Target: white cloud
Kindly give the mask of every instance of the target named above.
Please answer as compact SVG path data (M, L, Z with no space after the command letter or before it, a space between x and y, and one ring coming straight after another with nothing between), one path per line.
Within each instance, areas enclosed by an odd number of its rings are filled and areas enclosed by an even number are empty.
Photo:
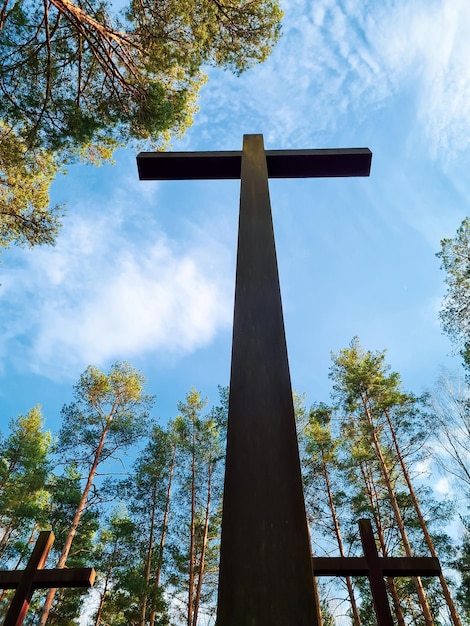
M453 493L449 479L446 477L442 477L435 483L434 488L436 492L445 496L449 496L452 492Z
M187 148L193 135L198 138L198 149L240 149L243 132L264 132L267 148L326 146L335 129L367 118L375 108L389 106L395 94L411 94L416 101L416 128L426 137L431 151L463 150L468 147L470 135L470 74L465 66L470 55L470 4L464 0L385 0L381 3L346 0L339 5L335 0L287 0L284 38L267 62L238 79L225 72L212 72L203 94L195 126L177 149ZM18 265L2 273L0 296L3 305L0 356L7 352L25 367L50 371L59 363L64 368L94 363L147 350L175 353L190 351L210 341L219 329L231 324L232 275L226 280L231 255L215 236L195 234L185 249L178 234L178 244L153 223L150 235L144 236L146 224L133 199L136 195L144 206L154 195L157 183L140 184L133 173L114 197L115 209L100 210L101 217L71 212L57 248L17 253ZM422 191L417 189L412 212L406 207L415 228L423 230L433 245L445 230L440 217L431 217ZM127 232L130 212L140 229L139 240ZM390 177L390 203L395 203L396 178ZM403 189L409 173L404 171L398 185ZM394 113L400 125L400 105ZM89 206L101 206L95 199Z
M110 212L104 210L100 216L71 214L67 217L64 230L56 247L16 253L17 264L4 273L0 297L3 301L2 327L4 332L0 342L0 353L16 360L17 366L53 377L59 377L91 363L99 366L111 359L124 358L152 351L170 354L185 354L209 343L217 332L231 323L233 287L227 270L232 258L226 247L209 234L202 236L200 230L188 240L177 244L163 234L156 224L146 225L151 234L128 237L121 213L118 209Z

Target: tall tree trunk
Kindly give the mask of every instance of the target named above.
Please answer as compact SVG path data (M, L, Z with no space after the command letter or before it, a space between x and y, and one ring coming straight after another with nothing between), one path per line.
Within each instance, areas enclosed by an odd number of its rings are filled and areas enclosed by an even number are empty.
M104 604L106 599L109 583L110 578L113 568L110 564L107 571L103 590L100 596L100 600L95 618L94 626L99 626L101 622L101 617L103 610Z
M157 493L157 477L155 477L152 492L152 504L150 524L150 531L148 541L148 545L144 575L145 589L142 594L140 619L139 626L145 626L145 621L147 604L148 594L148 586L150 579L151 569L151 565L153 553L154 529L155 523L155 513Z
M95 476L111 421L111 415L107 420L102 432L100 439L86 483L75 514L56 567L60 569L64 568L71 548L72 543L74 538L82 515L86 507L88 496ZM48 591L38 622L38 626L45 626L47 621L56 590L57 589L53 588Z
M409 473L401 452L393 425L390 418L389 412L385 411L386 418L403 475L407 484L413 504L431 556L437 558L437 555L432 538L428 531L416 494L412 485ZM441 571L439 578L445 599L450 615L452 622L455 626L461 626L461 622L457 614L456 609L446 581Z
M196 478L195 440L194 434L192 443L193 447L192 452L191 477L191 511L190 534L189 563L188 597L188 604L187 625L192 626L192 620L194 600L194 580L195 558L195 528L196 506L196 486L195 482Z
M154 584L155 590L159 589L161 573L163 565L163 554L166 538L171 495L172 482L176 453L176 445L173 445L172 455L169 472L168 482L165 505L165 509L162 524L162 530L160 538L158 561L157 568L155 573ZM155 608L152 608L149 620L149 626L154 626L155 622L156 614Z
M329 474L323 451L321 451L322 461L322 472L326 483L328 499L333 521L335 535L337 540L339 550L341 558L345 556L341 534L339 525L339 521L336 514L336 509L334 503ZM354 592L352 581L350 576L346 576L346 583L352 610L354 626L361 626L360 618Z
M379 461L389 497L394 513L395 518L403 543L406 556L413 557L413 552L405 528L395 493L392 485L389 471L378 440L377 433L372 417L367 396L363 395L361 399L366 417L371 429L371 435L376 454ZM427 626L433 626L433 620L422 582L420 577L413 577L414 584L422 610L425 621Z
M0 33L2 31L6 17L9 0L4 0L2 7L0 11Z
M374 512L374 519L382 555L387 557L387 550L384 532L380 514L379 500L374 479L371 470L370 472L362 461L359 465L366 487L366 491L371 507ZM392 577L387 577L387 586L392 599L395 615L399 626L406 626L405 621L398 594L395 582Z
M0 540L0 556L3 556L3 554L6 549L16 527L12 520L4 529L4 531Z
M116 537L114 541L113 552L111 556L110 564L107 570L104 584L103 591L101 594L100 601L97 612L95 618L94 626L99 626L103 609L107 594L109 586L111 575L114 568L115 561L118 545L117 546L118 541Z
M194 601L193 620L192 626L196 626L200 601L205 563L205 559L208 540L208 536L210 516L212 477L213 466L211 460L209 460L208 471L208 478L207 493L204 524L202 543L199 564L198 577Z

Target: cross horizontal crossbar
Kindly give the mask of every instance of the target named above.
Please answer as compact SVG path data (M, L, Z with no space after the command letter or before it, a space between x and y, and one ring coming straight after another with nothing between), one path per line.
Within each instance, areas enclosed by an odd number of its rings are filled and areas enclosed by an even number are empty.
M281 150L265 151L266 161L269 178L350 177L368 176L370 172L372 153L368 148L353 148L351 149L327 149ZM138 171L140 180L188 180L240 179L242 151L220 151L218 152L141 152L137 157Z
M37 570L34 574L31 581L31 587L34 589L42 588L69 587L74 587L89 588L93 585L95 577L95 570L92 568L77 568L69 569L65 568L61 569ZM23 573L20 569L15 571L0 571L0 588L5 589L14 589L18 587Z
M441 569L438 558L428 557L380 557L381 568L384 576L398 577L421 576L431 576L440 575ZM313 564L314 574L317 576L368 576L370 572L370 567L365 557L313 557Z

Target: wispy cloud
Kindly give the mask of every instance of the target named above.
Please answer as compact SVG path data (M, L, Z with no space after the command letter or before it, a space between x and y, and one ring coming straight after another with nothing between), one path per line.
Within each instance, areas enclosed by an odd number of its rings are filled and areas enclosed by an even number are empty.
M464 0L421 0L411 3L406 0L376 2L323 0L313 1L285 1L286 14L283 37L269 60L264 65L251 69L241 80L223 72L212 71L201 101L201 112L196 120L198 130L205 129L208 142L230 148L243 132L264 132L267 145L304 147L328 137L336 130L352 123L351 113L359 123L368 118L376 109L388 107L396 95L413 98L416 121L412 131L418 130L426 142L431 156L454 154L468 147L470 140L470 73L467 66L470 55L470 4ZM400 124L399 111L395 123ZM211 135L210 127L218 129Z
M147 225L148 234L128 237L129 223L123 219L123 211L113 202L115 208L106 207L100 216L76 212L67 217L64 230L55 248L16 253L16 265L5 272L0 297L3 301L1 325L4 331L0 343L0 357L7 354L19 367L54 377L59 377L91 363L99 365L116 358L129 358L155 351L165 354L186 354L210 342L217 331L231 323L232 285L226 278L231 257L223 243L217 242L208 227L205 235L189 236L178 244L160 231L157 224ZM127 204L131 212L133 204L128 195Z
M469 146L470 114L470 74L467 61L470 56L470 40L468 36L470 25L470 5L463 0L440 1L411 3L401 2L380 13L375 29L367 29L367 37L379 54L396 90L412 87L416 95L418 120L423 126L431 150L434 155L439 151L454 153Z

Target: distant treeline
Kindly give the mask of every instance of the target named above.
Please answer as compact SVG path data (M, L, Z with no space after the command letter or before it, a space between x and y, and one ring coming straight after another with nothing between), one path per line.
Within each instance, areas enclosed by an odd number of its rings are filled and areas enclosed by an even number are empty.
M98 578L92 591L64 590L36 593L25 624L144 626L214 623L216 602L228 397L228 390L221 387L219 403L210 409L200 393L192 389L177 406L177 414L164 425L151 418L153 398L145 394L145 378L128 363L115 363L107 374L89 366L74 387L73 401L62 409L62 426L57 436L45 431L39 406L12 421L2 440L0 467L0 568L22 569L40 530L53 529L56 539L48 567L94 566ZM432 398L403 392L399 375L388 368L384 352L366 352L355 338L347 348L333 355L330 375L333 385L331 405L315 404L308 409L304 397L294 394L308 520L310 527L313 553L318 556L362 555L357 522L361 518L371 518L380 554L389 556L438 555L445 573L441 578L387 579L393 615L399 624L470 624L470 543L465 515L468 499L467 451L470 445L467 394L446 379ZM361 578L318 580L324 623L375 624L368 581ZM422 472L438 464L453 478L455 498L437 499ZM459 538L451 537L445 530L460 519ZM3 592L0 617L6 612L12 592Z

